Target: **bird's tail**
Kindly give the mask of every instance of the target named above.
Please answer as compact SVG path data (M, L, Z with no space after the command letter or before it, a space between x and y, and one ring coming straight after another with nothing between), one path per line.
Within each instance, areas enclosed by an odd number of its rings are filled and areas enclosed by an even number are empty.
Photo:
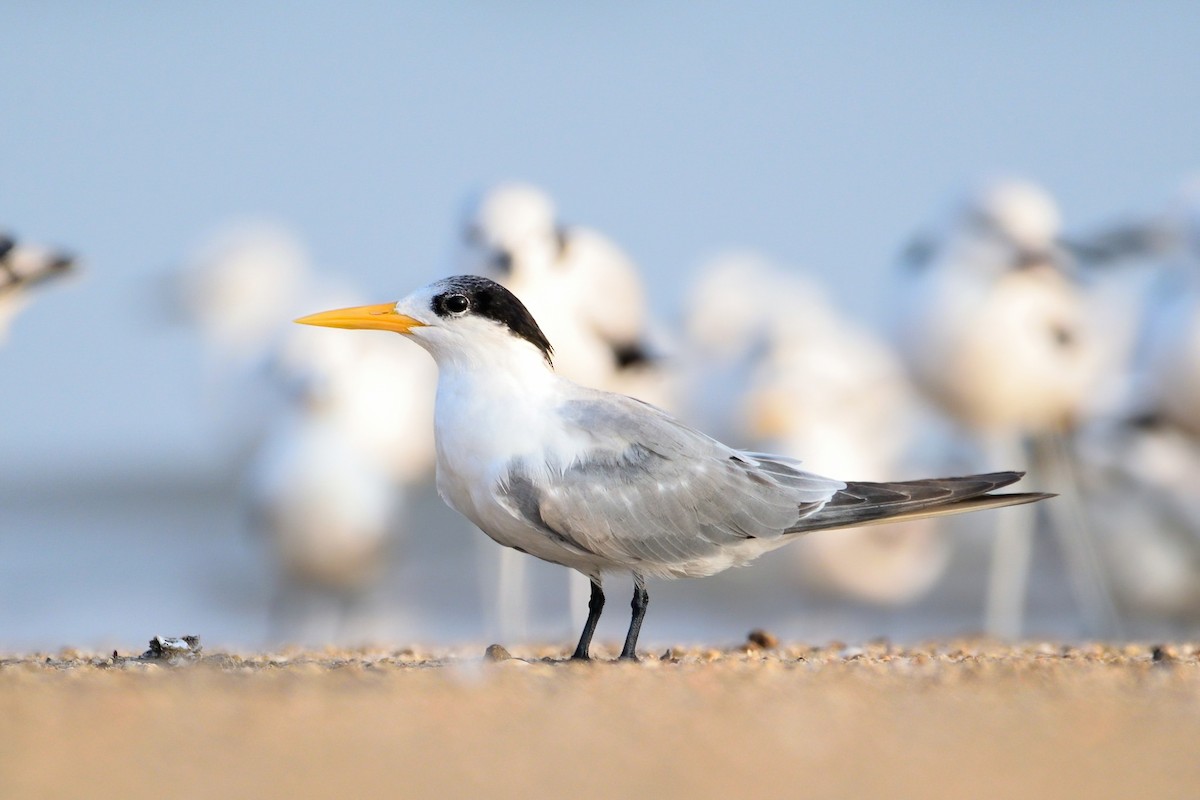
M1056 495L1045 493L990 494L994 490L1014 483L1024 476L1023 472L1010 471L951 478L927 479L890 483L850 482L816 513L804 519L793 532L805 532L826 529L903 521L1036 502Z

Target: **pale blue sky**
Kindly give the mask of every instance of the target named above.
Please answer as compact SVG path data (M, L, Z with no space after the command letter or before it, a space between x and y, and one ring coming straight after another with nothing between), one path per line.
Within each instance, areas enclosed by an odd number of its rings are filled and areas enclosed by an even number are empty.
M573 4L455 4L61 3L9 2L0 7L0 224L29 239L62 243L87 258L86 279L48 292L23 316L1 358L0 478L24 469L81 471L196 458L204 452L196 348L184 333L162 328L150 304L157 279L221 224L245 216L276 218L300 230L320 266L338 270L384 301L448 269L457 211L467 191L510 176L540 183L555 193L564 216L609 232L645 267L660 311L671 313L690 270L705 257L729 246L753 247L818 274L858 313L883 306L889 261L909 233L938 210L948 194L981 173L1008 170L1041 180L1061 198L1069 224L1084 224L1161 202L1182 176L1200 167L1200 5L1192 3L910 4L665 3L586 9Z

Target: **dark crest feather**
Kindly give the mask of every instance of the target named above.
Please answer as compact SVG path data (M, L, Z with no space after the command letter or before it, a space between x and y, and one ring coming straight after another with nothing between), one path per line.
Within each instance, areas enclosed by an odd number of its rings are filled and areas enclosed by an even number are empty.
M537 347L548 363L552 363L553 348L533 317L521 301L506 288L492 280L478 276L456 276L442 281L439 286L440 291L433 297L432 310L440 317L446 318L454 315L447 305L448 298L455 295L461 295L467 298L469 306L465 314L472 314L487 318L507 327L510 332Z

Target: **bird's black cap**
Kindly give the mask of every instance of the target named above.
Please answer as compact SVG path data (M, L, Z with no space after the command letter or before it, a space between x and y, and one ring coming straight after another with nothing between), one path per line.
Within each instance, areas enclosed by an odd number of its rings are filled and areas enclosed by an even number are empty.
M434 296L431 304L434 313L443 318L473 314L492 320L508 328L511 333L535 346L541 352L548 363L552 363L553 348L527 308L512 292L496 282L484 277L467 275L448 278L438 283L438 293Z

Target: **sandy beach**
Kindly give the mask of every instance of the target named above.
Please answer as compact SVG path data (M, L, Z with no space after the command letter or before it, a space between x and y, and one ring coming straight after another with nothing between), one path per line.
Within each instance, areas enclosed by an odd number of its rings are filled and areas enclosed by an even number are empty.
M901 648L887 643L761 646L750 643L726 649L672 648L636 663L563 663L561 648L516 648L507 660L484 659L483 648L301 651L254 654L208 653L178 664L71 651L0 658L0 797L252 797L448 797L611 796L634 793L663 797L774 796L835 797L1048 797L1189 796L1200 779L1200 644L1106 646L1035 643L1014 647L966 639Z

